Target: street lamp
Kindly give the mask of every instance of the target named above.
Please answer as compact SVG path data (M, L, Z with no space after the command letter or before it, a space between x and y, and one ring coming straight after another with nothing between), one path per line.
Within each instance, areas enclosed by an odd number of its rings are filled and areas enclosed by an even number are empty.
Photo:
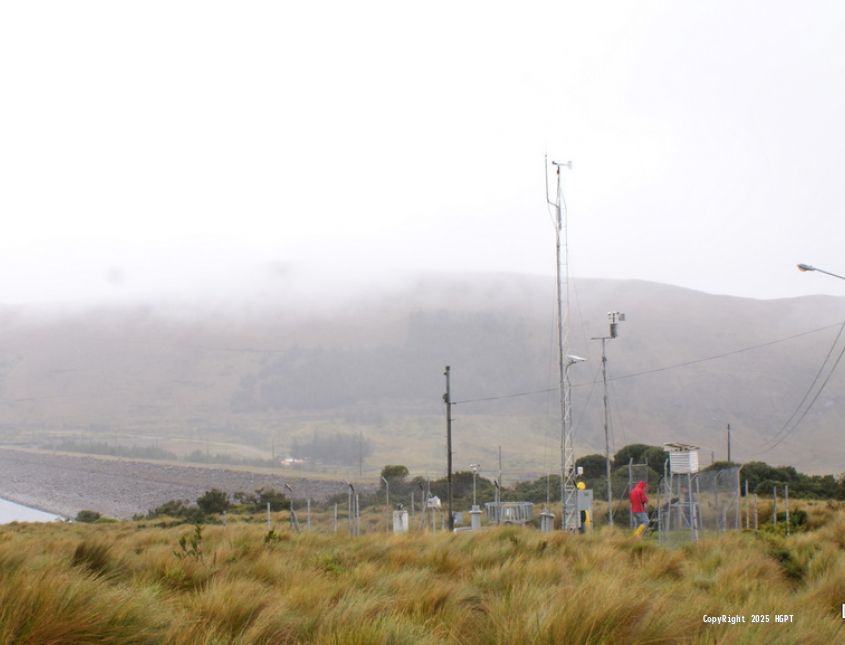
M839 275L811 265L802 263L798 263L797 267L799 271L804 272L812 271L819 272L841 279L845 280L845 276Z

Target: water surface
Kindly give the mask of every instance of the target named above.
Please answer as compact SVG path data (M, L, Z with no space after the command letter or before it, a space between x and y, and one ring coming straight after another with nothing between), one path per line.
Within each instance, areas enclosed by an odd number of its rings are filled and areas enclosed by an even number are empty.
M15 521L24 522L48 522L63 518L54 514L25 506L4 499L0 499L0 524L7 524Z

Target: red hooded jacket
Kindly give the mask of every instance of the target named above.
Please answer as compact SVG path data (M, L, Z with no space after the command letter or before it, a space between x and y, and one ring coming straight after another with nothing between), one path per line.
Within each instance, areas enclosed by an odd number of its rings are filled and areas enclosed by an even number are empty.
M639 481L629 494L632 512L637 513L642 512L646 512L645 506L648 501L648 498L645 490L646 488L646 481Z

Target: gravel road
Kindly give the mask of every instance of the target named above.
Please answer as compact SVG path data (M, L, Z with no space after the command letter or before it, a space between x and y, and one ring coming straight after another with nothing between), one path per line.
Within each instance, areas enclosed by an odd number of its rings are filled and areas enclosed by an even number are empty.
M286 478L260 473L213 468L150 463L123 459L106 459L87 456L72 456L0 447L0 497L25 505L73 518L80 510L89 509L110 517L126 519L173 499L194 500L213 487L232 493L237 491L252 492L262 487L280 490L286 482L294 488L297 499L325 500L329 496L347 491L345 482L296 478Z

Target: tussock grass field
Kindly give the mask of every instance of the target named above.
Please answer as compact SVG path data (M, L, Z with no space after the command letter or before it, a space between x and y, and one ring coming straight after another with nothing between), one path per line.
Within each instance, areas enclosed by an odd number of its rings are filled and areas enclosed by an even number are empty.
M845 642L845 623L840 616L845 596L845 511L821 505L812 510L814 529L789 537L761 531L723 534L679 547L663 547L654 539L636 540L626 531L604 529L588 535L544 534L529 528L490 528L475 534L417 533L402 535L371 533L353 539L346 534L269 532L262 524L232 521L226 526L156 528L142 522L103 524L13 524L0 528L0 642L21 644L158 643L398 643L824 643ZM703 616L745 615L746 624L709 624ZM776 614L792 614L792 623L775 623ZM751 623L753 615L769 616L769 622Z

